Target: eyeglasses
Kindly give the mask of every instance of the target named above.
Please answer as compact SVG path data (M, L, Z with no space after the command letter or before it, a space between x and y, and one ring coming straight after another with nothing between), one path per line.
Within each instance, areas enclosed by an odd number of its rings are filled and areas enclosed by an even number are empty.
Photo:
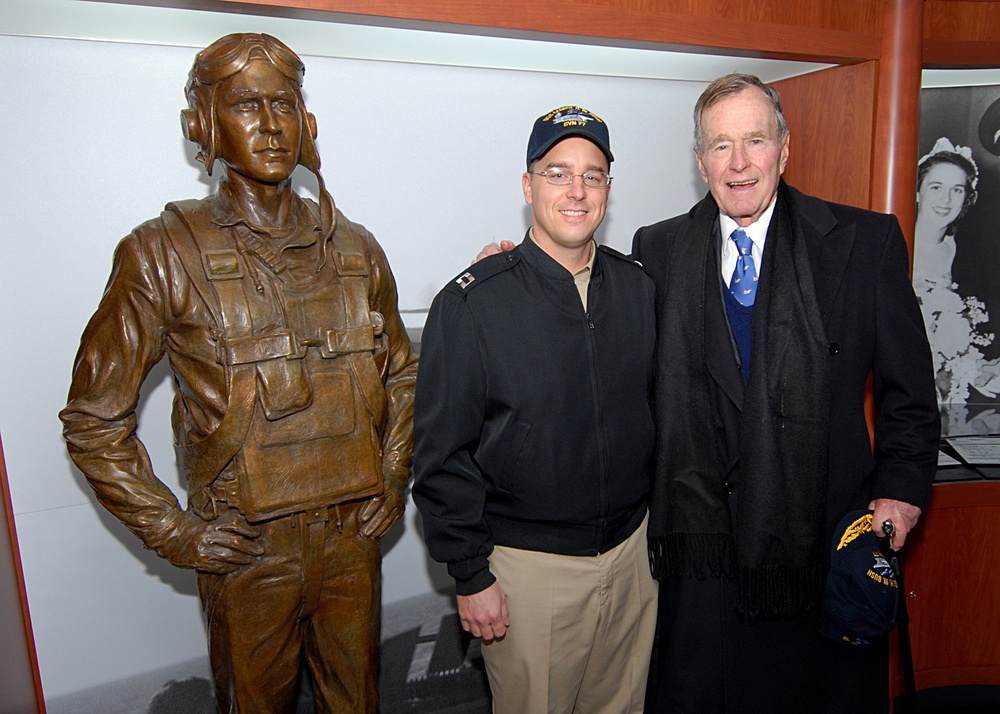
M568 186L572 184L574 179L578 176L582 177L583 185L587 188L592 188L596 189L609 187L613 177L602 171L589 171L583 174L572 174L563 169L557 168L549 168L544 171L538 172L527 172L531 174L543 176L550 184L558 186Z

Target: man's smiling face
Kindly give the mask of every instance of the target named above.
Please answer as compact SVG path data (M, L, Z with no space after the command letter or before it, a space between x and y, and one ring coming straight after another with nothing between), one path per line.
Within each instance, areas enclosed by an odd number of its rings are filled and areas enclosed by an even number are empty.
M734 94L723 97L703 111L701 121L704 146L696 148L695 152L701 174L722 212L734 219L738 224L745 227L756 221L772 202L788 158L788 134L779 140L776 117L773 108L760 90L751 87Z
M604 218L610 187L586 188L580 175L590 171L608 172L608 160L596 144L583 137L572 136L558 142L545 154L532 164L531 170L536 172L554 168L564 169L566 173L577 175L569 186L553 186L542 176L525 172L522 182L525 199L532 209L534 237L539 246L555 257L554 252L560 254L578 249L588 244Z

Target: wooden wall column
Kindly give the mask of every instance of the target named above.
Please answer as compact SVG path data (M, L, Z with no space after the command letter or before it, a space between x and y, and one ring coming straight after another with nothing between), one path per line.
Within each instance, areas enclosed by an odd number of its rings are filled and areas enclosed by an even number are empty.
M873 210L896 214L912 251L913 232L915 224L915 198L916 164L918 152L920 98L922 59L923 0L883 0L883 27L877 86L874 136L873 140L870 206Z

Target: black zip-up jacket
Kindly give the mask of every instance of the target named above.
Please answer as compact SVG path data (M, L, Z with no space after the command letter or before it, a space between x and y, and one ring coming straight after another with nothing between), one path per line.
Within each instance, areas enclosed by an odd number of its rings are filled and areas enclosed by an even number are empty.
M494 544L574 556L593 556L619 545L639 527L646 513L651 484L655 433L652 410L655 333L654 285L639 265L610 248L597 248L585 312L571 274L527 237L514 251L483 259L447 285L434 299L423 331L415 401L414 499L423 517L426 544L433 559L446 563L461 596L477 593L495 582L487 560Z

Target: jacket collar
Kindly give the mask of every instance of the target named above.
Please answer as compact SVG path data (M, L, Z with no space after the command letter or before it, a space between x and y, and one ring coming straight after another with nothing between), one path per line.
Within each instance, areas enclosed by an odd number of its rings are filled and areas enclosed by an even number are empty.
M549 255L530 237L530 228L525 234L524 238L518 248L528 263L539 272L547 277L558 280L573 281L573 274ZM600 251L594 243L594 259L591 279L593 280L600 272Z

